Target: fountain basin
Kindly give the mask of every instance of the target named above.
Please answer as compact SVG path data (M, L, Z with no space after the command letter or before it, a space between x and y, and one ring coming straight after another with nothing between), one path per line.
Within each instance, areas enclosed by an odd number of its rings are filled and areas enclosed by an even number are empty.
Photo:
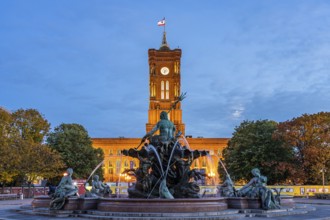
M228 208L237 209L261 209L261 199L254 198L240 197L228 197L227 200ZM294 201L292 196L281 196L281 206L290 207L294 207L295 205Z
M35 208L49 208L50 206L51 198L48 196L35 196L32 202L32 207Z
M67 201L63 208L65 210L95 210L113 212L120 212L165 213L183 213L187 212L191 213L198 212L212 212L224 210L229 208L234 209L261 209L261 200L243 197L223 198L225 197L194 199L143 199L121 198L86 198L70 197ZM32 208L48 208L51 200L48 196L36 196L32 202ZM281 205L287 207L294 207L295 205L292 196L281 196Z
M63 205L63 210L96 210L99 199L97 198L88 198L90 197L84 198L74 197L70 197L66 199L66 202L64 206ZM48 196L35 196L32 202L32 206L34 209L37 208L49 208L51 200L52 199Z
M121 198L82 198L74 197L72 198L68 198L66 203L63 208L63 210L96 210L110 212L124 212L155 213L186 213L209 212L215 212L225 210L228 208L227 202L227 198L213 198L191 199L143 199ZM51 200L48 196L39 196L34 198L32 205L33 208L48 208Z
M213 198L191 199L131 199L133 198L127 199L102 198L99 201L97 209L100 211L121 212L128 212L151 213L186 213L209 212L214 212L224 210L228 208L228 206L225 198Z

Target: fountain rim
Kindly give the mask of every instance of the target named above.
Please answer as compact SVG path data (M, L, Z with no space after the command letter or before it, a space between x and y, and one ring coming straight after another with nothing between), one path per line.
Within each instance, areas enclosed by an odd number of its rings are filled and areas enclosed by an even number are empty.
M160 198L131 198L127 197L123 198L118 198L104 197L102 198L97 198L100 200L104 200L111 201L109 200L124 201L144 201L148 201L167 202L179 202L186 201L193 202L204 201L202 202L209 201L213 201L224 200L228 198L226 197L212 197L194 198L176 198L172 199Z
M144 198L100 198L98 202L98 207L96 208L100 211L121 212L126 212L157 213L188 213L207 212L211 212L224 210L228 208L227 202L227 198L223 197L210 197L206 198L178 198L172 199L154 198L150 199Z

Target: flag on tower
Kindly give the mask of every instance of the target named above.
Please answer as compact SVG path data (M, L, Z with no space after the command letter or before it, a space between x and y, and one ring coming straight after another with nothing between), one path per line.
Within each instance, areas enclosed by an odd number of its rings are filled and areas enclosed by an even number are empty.
M158 21L157 25L160 26L165 26L165 18L161 19L163 20Z

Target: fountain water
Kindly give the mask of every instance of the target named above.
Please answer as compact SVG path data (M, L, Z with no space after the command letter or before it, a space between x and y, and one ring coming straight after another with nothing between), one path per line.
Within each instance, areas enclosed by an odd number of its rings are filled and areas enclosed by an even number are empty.
M195 180L201 178L201 174L195 170L191 170L190 166L193 161L199 157L206 156L206 151L197 151L199 150L192 151L186 147L180 145L178 139L161 143L163 142L157 142L153 139L148 146L144 146L141 150L131 149L122 151L124 155L139 159L141 165L133 172L137 177L137 181L135 185L127 190L130 198L147 198L151 197L170 198L199 198L199 187L195 181L191 181L192 177ZM151 167L151 172L149 173L145 170Z
M226 174L226 176L229 180L231 183L232 184L233 184L232 180L223 162L220 157L217 156L217 158L219 162L224 170Z
M91 173L87 180L86 181L87 184L88 182L95 172L104 164L104 160L102 160L94 169Z
M161 172L161 176L149 194L147 198L149 198L153 191L155 187L158 183L160 181L159 193L160 197L161 198L174 199L173 195L170 193L168 188L167 187L166 182L166 178L168 170L167 168L166 173L164 173L163 166L159 155L157 151L154 147L155 146L149 145L150 148L154 153L155 154L159 164Z

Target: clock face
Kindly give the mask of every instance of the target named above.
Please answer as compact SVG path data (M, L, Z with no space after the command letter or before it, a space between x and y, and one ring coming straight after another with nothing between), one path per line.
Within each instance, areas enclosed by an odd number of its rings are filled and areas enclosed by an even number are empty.
M168 75L170 71L169 72L169 68L165 67L162 67L160 71L162 75Z

